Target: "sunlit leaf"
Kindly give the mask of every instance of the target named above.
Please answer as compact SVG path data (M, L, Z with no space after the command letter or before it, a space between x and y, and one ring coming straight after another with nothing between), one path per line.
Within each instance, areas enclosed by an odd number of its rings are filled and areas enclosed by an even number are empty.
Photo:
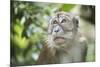
M69 12L71 9L75 7L75 5L73 4L63 4L60 9L60 10Z

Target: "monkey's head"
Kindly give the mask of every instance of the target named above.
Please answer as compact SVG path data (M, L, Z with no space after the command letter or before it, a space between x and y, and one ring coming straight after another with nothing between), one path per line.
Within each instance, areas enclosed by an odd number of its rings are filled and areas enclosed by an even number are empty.
M57 12L53 18L52 16L52 20L51 18L48 26L48 42L50 47L64 47L70 45L70 42L71 44L74 40L77 33L78 24L78 20L76 19L75 15L71 14L72 13L62 12L58 12L58 14Z

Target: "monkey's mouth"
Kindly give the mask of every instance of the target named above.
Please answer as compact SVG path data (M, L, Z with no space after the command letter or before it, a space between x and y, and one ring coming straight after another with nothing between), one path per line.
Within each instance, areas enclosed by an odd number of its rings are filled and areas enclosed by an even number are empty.
M63 37L55 37L54 40L57 44L61 44L65 42L65 38Z

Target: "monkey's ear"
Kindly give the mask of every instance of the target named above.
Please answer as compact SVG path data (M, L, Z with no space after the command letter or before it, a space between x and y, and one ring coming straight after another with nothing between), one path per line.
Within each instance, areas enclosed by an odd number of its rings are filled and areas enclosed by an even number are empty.
M73 19L73 22L78 29L79 26L79 16L75 16Z
M47 31L49 35L51 32L50 27L50 23L48 23L48 26Z
M48 34L49 34L53 33L52 32L53 27L49 21L48 26L48 30L47 28Z

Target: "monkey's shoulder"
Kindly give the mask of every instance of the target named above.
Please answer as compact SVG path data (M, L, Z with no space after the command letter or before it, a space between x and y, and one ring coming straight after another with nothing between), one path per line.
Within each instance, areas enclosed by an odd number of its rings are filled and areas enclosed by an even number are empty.
M79 39L77 39L79 43L86 43L87 42L87 38L80 32L78 32L77 37Z
M77 46L78 44L79 48L86 50L87 50L87 45L88 47L87 43L87 39L82 33L78 33Z

